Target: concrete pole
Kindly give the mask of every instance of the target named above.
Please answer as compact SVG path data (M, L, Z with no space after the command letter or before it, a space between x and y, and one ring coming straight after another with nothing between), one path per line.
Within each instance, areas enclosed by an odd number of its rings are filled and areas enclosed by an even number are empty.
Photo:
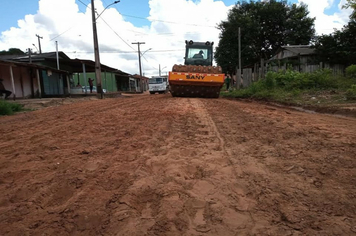
M239 69L242 70L241 65L241 29L239 26L238 31L238 49L239 65Z
M32 63L32 54L31 56L32 53L30 48L28 48L29 54L29 63Z
M241 67L241 29L239 26L238 31L238 67L236 75L236 88L239 89L242 82L241 79L242 68Z
M57 66L58 71L60 69L59 65L59 61L58 48L58 43L59 42L55 41L56 47L56 52Z
M40 55L42 53L41 48L40 39L42 39L44 38L36 34L36 37L38 37L39 51Z
M143 87L143 80L142 75L141 60L140 45L141 44L145 44L145 42L136 42L138 43L133 43L131 44L136 44L138 45L138 49L139 63L140 80L141 91L144 92Z
M95 60L95 71L96 79L97 93L100 94L99 96L102 100L103 96L102 86L101 73L101 68L99 52L98 40L97 33L96 22L95 11L94 0L91 0L92 19L93 31L94 48Z

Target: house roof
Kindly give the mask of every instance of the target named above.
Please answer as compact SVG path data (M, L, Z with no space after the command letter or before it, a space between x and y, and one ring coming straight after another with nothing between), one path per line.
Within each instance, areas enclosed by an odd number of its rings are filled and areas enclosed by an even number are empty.
M140 75L136 74L132 75L131 77L138 79L139 79L142 77ZM144 80L149 80L149 78L144 76L142 76L143 81Z
M60 66L66 66L71 68L69 69L65 69L73 73L83 73L83 63L85 66L86 72L95 72L95 61L83 59L71 59L62 51L58 52L59 62ZM35 54L31 54L31 62L50 61L56 64L57 57L55 52L49 52L47 53ZM1 59L29 63L29 55L1 55L0 58ZM101 64L101 70L109 72L116 73L123 76L129 76L130 74L114 68Z
M293 45L289 46L282 46L282 49L288 50L296 54L304 55L308 55L313 54L315 53L315 49L312 48L308 45Z
M64 73L68 74L68 71L55 69L51 67L41 65L32 63L18 62L7 60L0 59L0 65L7 65L17 67L27 67L40 69L49 70L56 72Z
M42 61L49 58L53 58L56 59L56 52L50 52L46 53L36 54L31 54L31 60L34 61ZM29 62L29 55L27 54L23 55L0 55L0 59L18 61L25 62ZM57 53L60 59L70 59L64 52L61 51Z
M290 45L286 46L280 46L282 47L278 49L276 53L273 57L269 59L269 61L276 60L278 60L286 58L291 58L300 56L304 56L311 55L315 54L315 49L308 45ZM284 52L286 51L289 51L289 53Z

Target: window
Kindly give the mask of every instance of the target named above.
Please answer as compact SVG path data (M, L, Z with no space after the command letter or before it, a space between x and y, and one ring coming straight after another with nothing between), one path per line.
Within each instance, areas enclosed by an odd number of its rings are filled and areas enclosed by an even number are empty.
M188 53L188 58L199 59L197 58L207 59L208 55L208 50L206 49L193 48L189 48Z
M159 84L163 83L163 79L161 78L152 78L150 79L149 80L149 84Z

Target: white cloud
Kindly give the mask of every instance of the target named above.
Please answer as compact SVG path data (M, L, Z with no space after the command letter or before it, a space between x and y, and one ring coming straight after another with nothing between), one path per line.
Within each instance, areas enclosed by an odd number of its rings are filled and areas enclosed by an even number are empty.
M97 21L98 36L101 62L106 65L119 69L132 74L139 73L138 62L137 45L130 44L134 42L145 42L141 47L142 52L147 51L142 59L143 71L147 76L157 75L159 64L164 68L163 72L168 72L175 63L183 64L185 40L204 41L213 41L218 44L219 31L215 26L227 17L228 10L234 6L226 6L222 1L206 0L195 1L189 0L149 0L150 10L148 20L152 23L143 27L135 27L130 21L130 17L124 17L114 8L108 8ZM0 48L6 50L12 47L19 48L24 51L28 48L36 49L33 45L38 46L36 34L42 36L41 44L43 52L55 51L55 41L58 41L59 50L65 52L69 57L94 60L93 45L92 20L91 11L88 7L85 12L80 12L75 0L63 0L59 1L47 0L40 0L38 12L34 15L27 15L18 21L18 26L1 33L0 40ZM298 0L307 3L312 17L316 17L316 29L319 34L332 32L334 27L340 29L348 20L350 10L341 10L330 17L323 13L325 9L329 8L335 0ZM105 9L101 0L95 0L95 7L99 14ZM340 8L346 0L341 0Z
M344 5L346 1L345 0L341 0L338 6L338 11L331 15L327 15L323 12L327 9L331 8L335 0L298 0L299 3L303 2L308 5L308 9L311 17L316 17L315 24L315 28L318 35L332 33L336 29L341 29L348 21L348 17L351 13L350 10L342 9L342 5Z
M214 41L217 46L219 33L215 26L222 20L226 19L227 13L230 8L221 1L206 0L196 1L177 0L173 1L161 0L149 0L150 11L148 19L152 22L149 26L136 27L125 18L114 8L108 8L97 21L97 28L101 63L134 74L139 72L137 46L130 43L135 42L145 42L141 47L142 53L151 47L144 55L142 59L143 71L147 76L157 75L160 63L162 68L166 67L162 72L168 72L175 63L183 63L185 40L206 41ZM88 7L85 12L80 12L74 0L63 0L59 1L47 0L40 0L38 14L25 16L24 19L18 21L18 26L1 33L0 48L8 49L12 47L19 48L24 51L28 48L36 49L32 44L38 46L36 34L42 36L41 47L43 52L55 51L55 41L58 41L59 50L64 52L70 57L94 60L91 11ZM99 14L105 9L101 0L95 0L95 8Z

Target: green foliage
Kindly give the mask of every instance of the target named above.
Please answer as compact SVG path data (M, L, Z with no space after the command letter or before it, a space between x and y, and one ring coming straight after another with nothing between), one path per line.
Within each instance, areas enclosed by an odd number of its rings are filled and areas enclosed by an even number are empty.
M20 104L14 103L10 103L6 101L2 100L0 100L0 115L11 115L15 113L23 110L23 108Z
M268 81L275 81L276 86L290 91L294 89L298 89L302 90L311 89L335 88L338 86L337 85L331 76L331 70L327 69L323 70L319 70L312 73L302 73L295 71L291 70L287 70L285 73L281 72L268 72L266 75L266 84L272 84Z
M346 4L341 7L346 8L352 8L353 10L352 14L350 15L350 19L356 19L356 0L346 0Z
M266 75L264 80L260 80L254 83L247 88L233 91L233 92L226 94L221 94L224 96L242 98L247 98L270 99L278 101L285 101L300 96L301 91L310 90L333 89L338 88L339 81L334 79L331 75L331 70L327 69L319 70L312 73L302 73L291 70L287 70L286 72L268 72Z
M3 50L4 51L0 51L0 55L24 55L25 53L21 50L17 48L11 48L7 51Z
M317 56L319 61L326 62L333 64L340 64L347 65L356 64L356 42L355 38L356 32L356 20L352 20L340 30L336 30L331 34L327 35L323 35L316 38L315 44L315 48Z
M346 68L346 75L350 77L355 78L356 76L356 65L350 65L350 66Z
M314 27L315 18L308 17L309 13L306 4L289 4L284 0L280 1L274 0L268 1L238 1L235 6L229 12L227 20L220 23L218 27L221 31L219 44L216 49L214 57L219 65L224 69L222 70L231 72L235 70L238 53L238 28L241 27L241 43L242 65L249 65L257 62L261 58L270 59L281 46L289 44L299 45L308 44L314 36L315 32Z
M356 100L356 84L353 84L350 89L347 90L346 94L346 98L349 100Z

